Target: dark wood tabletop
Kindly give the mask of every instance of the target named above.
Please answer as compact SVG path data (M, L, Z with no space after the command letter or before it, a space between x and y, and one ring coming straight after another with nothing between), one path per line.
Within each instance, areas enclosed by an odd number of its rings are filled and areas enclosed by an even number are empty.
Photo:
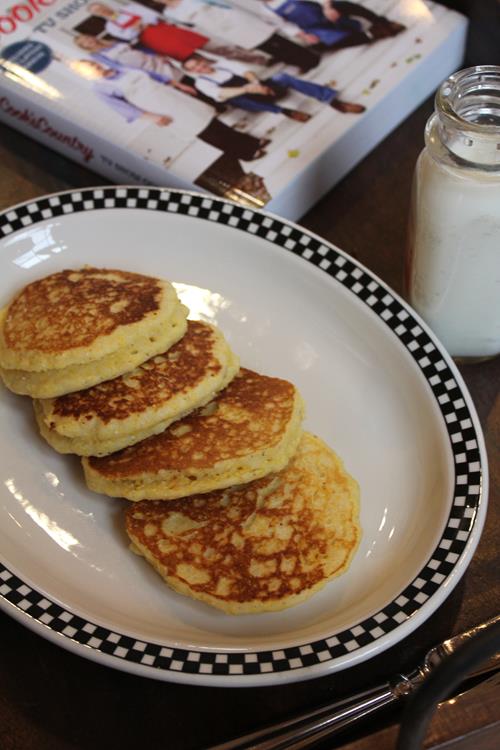
M382 654L342 673L304 682L261 688L211 688L187 686L134 676L78 657L35 634L6 615L0 612L0 750L156 750L199 750L285 717L301 709L310 708L372 686L415 665L431 645L499 613L500 607L499 541L500 537L500 402L498 395L500 360L459 367L474 400L484 432L490 464L489 507L484 532L468 570L442 606L410 636ZM302 224L341 247L372 270L398 292L402 292L406 224L413 166L423 143L424 124L433 107L429 100L410 116L302 219ZM0 209L53 191L104 184L104 179L77 166L2 125L0 129ZM401 713L399 708L325 743L323 748L393 748ZM498 738L498 688L475 714L476 727L460 728L462 735L476 731L473 748L494 748L492 737ZM440 736L440 743L451 738L465 713L456 709L456 721L449 720ZM481 739L478 729L488 726L490 733Z

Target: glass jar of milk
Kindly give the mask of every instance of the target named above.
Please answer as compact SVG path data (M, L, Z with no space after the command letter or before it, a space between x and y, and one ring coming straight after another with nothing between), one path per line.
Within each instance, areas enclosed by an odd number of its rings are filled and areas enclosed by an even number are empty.
M478 66L455 73L441 85L435 100L435 112L428 121L425 132L425 147L418 159L415 170L408 236L407 291L411 303L433 330L452 356L464 361L477 361L497 355L500 351L500 66Z

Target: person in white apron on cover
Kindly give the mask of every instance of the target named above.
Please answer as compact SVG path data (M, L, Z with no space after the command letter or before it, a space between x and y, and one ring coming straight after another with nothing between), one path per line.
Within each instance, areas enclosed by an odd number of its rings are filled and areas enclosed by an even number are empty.
M265 42L271 34L276 33L280 24L278 19L264 20L224 0L220 2L206 2L206 0L157 0L158 4L163 6L163 15L167 20L180 24L193 27L209 36L222 37L243 48L252 49Z

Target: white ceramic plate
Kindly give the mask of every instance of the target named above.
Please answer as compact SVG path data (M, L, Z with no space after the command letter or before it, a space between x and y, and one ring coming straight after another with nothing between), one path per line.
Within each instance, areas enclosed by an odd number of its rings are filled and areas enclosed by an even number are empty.
M232 617L170 591L147 563L130 552L122 524L122 503L86 490L77 458L58 455L36 434L29 400L1 390L0 601L4 609L40 634L77 653L113 667L156 678L198 684L254 685L305 679L346 668L386 649L422 623L443 601L465 571L479 539L486 510L486 460L480 426L468 392L448 355L412 310L367 269L316 236L288 222L216 199L183 192L142 188L105 188L56 195L16 207L0 215L0 306L28 282L58 270L87 264L125 269L171 278L194 316L217 322L246 367L294 381L308 405L305 427L319 435L337 451L361 487L362 543L348 572L304 604L280 613Z

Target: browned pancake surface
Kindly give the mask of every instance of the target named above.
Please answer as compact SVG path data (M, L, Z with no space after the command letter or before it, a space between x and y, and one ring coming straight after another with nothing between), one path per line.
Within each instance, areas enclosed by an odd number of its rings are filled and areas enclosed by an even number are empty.
M199 321L189 321L187 332L182 339L164 354L155 357L142 365L128 375L105 382L91 388L62 396L55 400L52 411L54 415L77 419L96 418L105 424L113 419L124 419L132 415L141 413L148 409L160 406L172 397L189 391L209 375L218 373L221 369L221 363L212 356L216 332L209 326Z
M36 281L25 287L9 306L4 325L4 337L6 346L13 350L34 350L47 353L53 353L90 345L100 337L111 334L118 326L131 324L143 320L146 315L159 310L162 293L161 282L157 279L134 273L115 270L86 267L79 270L65 270Z
M126 510L126 529L134 544L175 589L230 611L238 611L240 604L256 605L240 611L255 611L284 606L292 604L306 592L314 591L328 580L345 570L358 544L360 533L358 518L358 488L337 457L318 438L305 434L295 457L284 470L242 486L169 502L144 500Z
M134 476L148 474L156 475L162 470L175 470L200 469L212 467L219 461L236 458L277 444L282 438L293 412L295 389L291 383L282 379L264 376L243 368L233 381L209 404L178 421L162 433L121 451L101 458L90 457L89 465L105 477L130 479Z

